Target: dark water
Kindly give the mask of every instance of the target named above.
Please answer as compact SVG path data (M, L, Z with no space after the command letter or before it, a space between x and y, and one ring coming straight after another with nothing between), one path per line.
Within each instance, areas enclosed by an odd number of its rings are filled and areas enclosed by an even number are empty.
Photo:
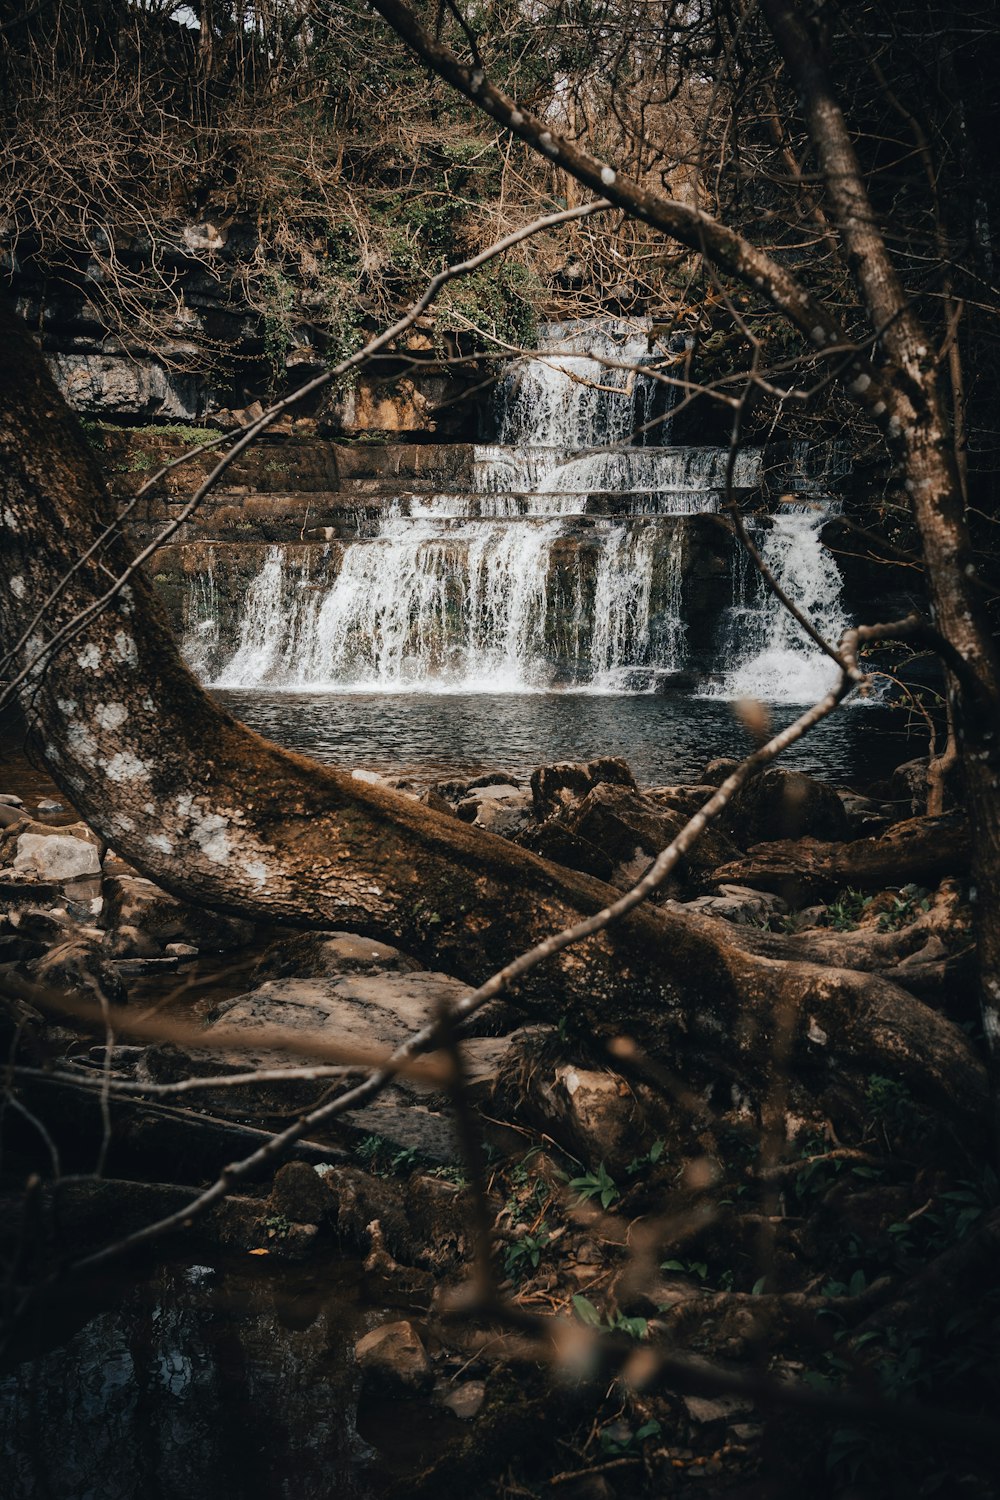
M206 1264L170 1263L136 1273L117 1266L105 1278L75 1285L32 1321L26 1344L9 1351L0 1369L0 1490L5 1500L331 1500L365 1500L381 1491L391 1475L407 1469L416 1450L428 1462L442 1442L463 1430L455 1418L423 1403L398 1403L391 1421L376 1407L359 1413L354 1341L387 1316L360 1299L360 1270L354 1262L324 1261L300 1267L244 1255Z
M563 759L584 760L606 755L624 756L641 785L695 780L709 758L745 754L753 745L726 701L675 696L555 694L317 694L218 690L214 696L231 712L259 732L292 749L348 769L365 768L382 772L451 773L500 767L522 775L541 764ZM846 705L783 755L781 764L811 772L837 784L862 787L885 777L898 763L926 752L926 733L907 733L907 717L901 710L882 705ZM784 727L800 711L785 704L773 711L773 728Z

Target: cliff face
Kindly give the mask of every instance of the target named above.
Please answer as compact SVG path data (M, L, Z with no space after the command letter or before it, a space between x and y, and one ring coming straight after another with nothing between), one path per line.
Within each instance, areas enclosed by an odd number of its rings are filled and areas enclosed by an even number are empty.
M248 224L223 227L204 220L170 232L103 245L103 254L80 254L76 264L54 278L24 240L4 257L19 313L36 333L64 395L81 416L117 424L227 424L231 414L295 389L326 367L325 339L297 299L288 298L279 323L274 310L248 299L241 272L260 245ZM430 336L431 323L411 336L406 355L377 364L369 375L303 408L302 414L317 418L327 431L476 437L483 400L463 400L472 387L482 387L484 371L478 362L443 365L439 356L459 353L456 335ZM136 303L129 333L129 299ZM108 318L109 301L115 303L115 318Z

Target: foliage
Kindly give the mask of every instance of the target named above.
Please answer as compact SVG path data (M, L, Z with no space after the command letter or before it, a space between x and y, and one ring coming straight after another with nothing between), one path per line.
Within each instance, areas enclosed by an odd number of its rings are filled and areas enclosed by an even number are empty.
M609 1208L621 1195L618 1187L607 1171L605 1163L601 1162L597 1169L570 1180L568 1184L570 1189L577 1192L581 1201L598 1198L603 1209Z

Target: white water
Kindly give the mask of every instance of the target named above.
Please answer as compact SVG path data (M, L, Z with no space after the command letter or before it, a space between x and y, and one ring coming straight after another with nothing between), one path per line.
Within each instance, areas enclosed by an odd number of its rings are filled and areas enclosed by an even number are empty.
M646 331L608 325L553 325L541 342L542 357L514 362L499 391L499 442L475 448L472 492L401 496L387 503L377 533L319 553L273 546L242 602L235 647L215 676L216 687L327 691L538 692L558 687L602 693L653 689L658 675L684 668L686 647L683 606L684 526L674 518L718 510L729 458L725 449L663 447L670 435L661 422L644 435L660 446L629 446L639 428L668 407L650 377L605 367L601 359L637 363L649 359ZM745 572L728 623L725 676L707 691L729 697L756 696L773 701L813 698L826 663L779 607ZM762 543L767 560L792 595L816 615L818 626L839 636L839 577L818 536L822 510L780 515ZM202 671L218 639L212 635L213 601L205 592L189 602L187 656ZM737 456L733 483L750 489L761 482L761 452L749 449Z

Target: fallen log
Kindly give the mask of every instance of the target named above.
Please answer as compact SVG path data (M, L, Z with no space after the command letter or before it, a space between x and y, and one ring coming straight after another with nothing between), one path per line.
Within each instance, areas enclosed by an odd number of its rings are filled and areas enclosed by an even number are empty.
M809 838L754 845L745 857L716 868L713 884L735 884L775 892L794 909L828 897L847 887L869 892L911 884L932 887L947 875L966 875L970 864L970 840L968 822L962 813L953 812L937 816L913 818L894 825L879 837L832 843Z

